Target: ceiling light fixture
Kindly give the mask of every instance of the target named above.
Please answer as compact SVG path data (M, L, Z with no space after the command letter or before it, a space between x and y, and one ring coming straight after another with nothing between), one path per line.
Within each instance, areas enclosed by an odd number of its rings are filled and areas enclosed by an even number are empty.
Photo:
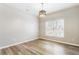
M42 8L39 12L39 17L43 17L46 16L46 12L43 8L43 3L41 3L42 7Z

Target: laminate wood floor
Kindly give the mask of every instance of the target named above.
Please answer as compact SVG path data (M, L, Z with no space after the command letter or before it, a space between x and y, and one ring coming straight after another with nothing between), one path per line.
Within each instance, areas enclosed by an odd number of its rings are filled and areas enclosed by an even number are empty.
M0 50L0 55L79 55L79 47L71 46L70 45L62 44L50 41L39 39L37 40L36 40L26 43L21 44L14 46L6 48Z

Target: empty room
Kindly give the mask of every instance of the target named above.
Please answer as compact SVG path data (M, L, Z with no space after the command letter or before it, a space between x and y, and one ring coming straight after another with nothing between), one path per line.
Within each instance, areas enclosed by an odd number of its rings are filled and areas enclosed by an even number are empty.
M0 55L79 55L79 4L77 3L0 3Z

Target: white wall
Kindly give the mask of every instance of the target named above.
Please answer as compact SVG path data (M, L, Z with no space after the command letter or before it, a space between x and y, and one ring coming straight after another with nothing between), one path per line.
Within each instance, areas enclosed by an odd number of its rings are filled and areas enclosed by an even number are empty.
M17 43L25 41L25 42L33 40L38 38L38 19L34 16L27 14L23 14L19 11L15 10L17 9L11 8L8 6L4 4L0 4L0 47L3 47Z
M62 42L70 44L79 46L79 6L74 6L76 7L73 7L66 9L56 12L52 13L48 15L44 18L40 19L40 38L43 38L48 39L53 41ZM57 38L53 37L45 36L45 21L54 20L56 19L64 19L64 38Z

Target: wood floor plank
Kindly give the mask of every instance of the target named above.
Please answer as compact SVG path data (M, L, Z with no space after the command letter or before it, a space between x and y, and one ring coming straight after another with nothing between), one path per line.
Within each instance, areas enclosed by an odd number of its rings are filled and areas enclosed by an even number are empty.
M2 49L0 49L0 55L79 55L79 47L71 46L72 45L61 44L56 42L45 40L39 39L37 40L36 40L26 43L21 44L14 46Z

